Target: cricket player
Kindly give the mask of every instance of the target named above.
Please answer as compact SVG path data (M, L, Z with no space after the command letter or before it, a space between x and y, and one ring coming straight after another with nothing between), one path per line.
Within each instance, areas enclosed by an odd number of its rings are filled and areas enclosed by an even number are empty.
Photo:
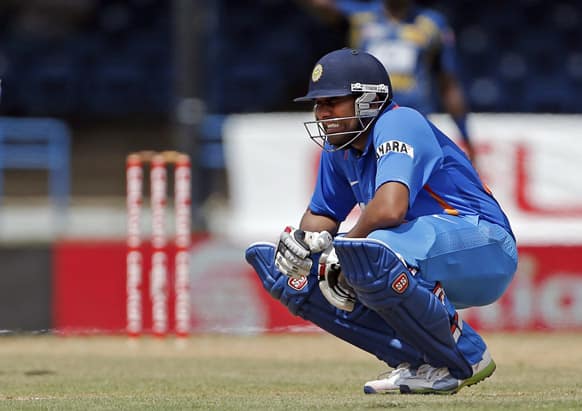
M426 115L438 111L436 105L440 102L442 109L451 115L459 131L464 148L471 159L475 161L474 150L469 135L467 124L467 106L459 78L459 72L454 32L448 23L444 15L433 9L417 7L413 0L374 0L365 2L354 0L302 0L312 8L319 10L326 15L344 16L349 19L351 30L351 46L369 52L383 63L390 74L395 98L400 105L412 107Z
M517 267L516 241L506 216L490 192L482 183L467 156L431 122L416 110L398 105L393 99L391 82L384 65L371 54L353 49L340 49L325 55L316 64L312 72L307 95L295 101L313 101L315 120L304 123L310 137L323 147L315 190L298 228L288 227L281 233L278 244L256 243L247 248L246 259L255 269L267 291L291 311L336 336L372 354L394 369L389 375L364 384L364 393L455 393L463 387L478 383L491 375L496 366L483 340L461 317L456 309L489 304L497 300L507 288ZM362 209L359 219L347 233L338 233L340 224L356 204Z

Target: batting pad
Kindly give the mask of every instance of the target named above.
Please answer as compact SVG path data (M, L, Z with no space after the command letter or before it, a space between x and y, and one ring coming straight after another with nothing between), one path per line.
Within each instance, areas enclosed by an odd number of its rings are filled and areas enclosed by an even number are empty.
M323 296L317 284L317 259L314 263L314 267L311 274L303 280L295 280L285 276L276 269L274 263L275 245L270 243L254 243L246 251L246 259L255 270L262 282L264 288L271 296L280 301L294 314L314 324L333 335L375 356L395 369L399 364L407 362L413 366L417 366L423 363L423 356L414 348L396 337L395 332L376 312L357 302L354 311L348 312L338 309L331 305Z
M465 379L472 375L472 369L468 361L458 348L451 332L451 325L449 313L439 299L429 290L419 285L414 276L392 250L385 244L373 239L349 239L344 237L334 239L334 246L347 281L354 290L359 301L377 313L405 341L424 354L428 363L434 367L448 367L454 378Z

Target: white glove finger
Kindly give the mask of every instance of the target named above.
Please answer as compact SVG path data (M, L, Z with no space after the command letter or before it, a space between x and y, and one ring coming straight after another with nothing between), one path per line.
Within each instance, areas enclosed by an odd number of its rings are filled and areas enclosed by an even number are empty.
M308 275L312 264L308 264L308 266L304 267L294 264L288 260L285 256L280 253L277 253L275 259L275 265L279 271L288 276L293 277L299 279L301 276Z
M342 288L339 284L334 287L332 287L333 291L335 292L342 297L349 299L355 299L355 295L352 291Z
M280 237L280 240L284 246L294 254L301 258L305 258L310 255L310 251L302 246L296 239L287 232L283 232Z
M309 270L311 267L313 263L311 259L307 258L302 259L297 257L296 255L292 253L289 250L285 250L283 254L285 259L290 263L290 264L295 265L301 268Z
M321 255L319 260L321 264L329 264L327 265L335 264L339 264L339 260L335 251L335 248L331 245L323 251Z
M355 297L347 297L343 295L339 294L333 289L329 285L326 281L319 281L318 285L323 295L329 303L338 308L342 310L350 312L354 310L355 304Z
M297 266L290 263L281 253L277 253L276 255L275 262L276 267L284 274L288 276L294 275L297 271Z
M305 232L305 241L309 246L311 252L316 253L323 251L330 247L333 241L333 238L330 233L326 231L320 232Z

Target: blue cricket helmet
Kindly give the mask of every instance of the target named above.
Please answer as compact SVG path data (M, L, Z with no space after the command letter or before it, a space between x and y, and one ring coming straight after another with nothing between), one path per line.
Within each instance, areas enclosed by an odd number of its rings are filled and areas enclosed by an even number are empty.
M388 102L392 100L392 89L389 76L383 64L371 54L355 49L343 48L324 55L315 65L310 79L308 92L305 96L294 99L295 102L310 101L317 98L338 97L369 91L374 91L386 93ZM363 90L361 85L370 86ZM377 89L373 88L381 86Z
M383 64L370 54L359 50L345 48L328 53L317 62L312 72L308 92L305 96L294 99L294 101L312 101L319 98L354 96L354 116L319 119L303 122L310 139L326 151L334 151L346 149L362 135L367 132L385 107L392 101L392 88L389 76ZM334 132L328 130L329 125L336 122L355 118L358 122L357 128L351 130ZM330 142L330 137L334 137L335 143Z

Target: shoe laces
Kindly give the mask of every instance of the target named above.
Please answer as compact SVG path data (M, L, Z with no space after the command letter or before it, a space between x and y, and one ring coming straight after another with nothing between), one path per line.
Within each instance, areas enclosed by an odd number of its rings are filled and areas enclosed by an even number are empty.
M450 375L448 368L444 367L436 368L428 364L422 364L418 369L416 375L418 377L424 378L428 381L432 381L439 380L449 375Z
M400 363L396 368L392 370L386 371L378 375L378 379L387 379L398 374L404 370L411 368L409 363Z

